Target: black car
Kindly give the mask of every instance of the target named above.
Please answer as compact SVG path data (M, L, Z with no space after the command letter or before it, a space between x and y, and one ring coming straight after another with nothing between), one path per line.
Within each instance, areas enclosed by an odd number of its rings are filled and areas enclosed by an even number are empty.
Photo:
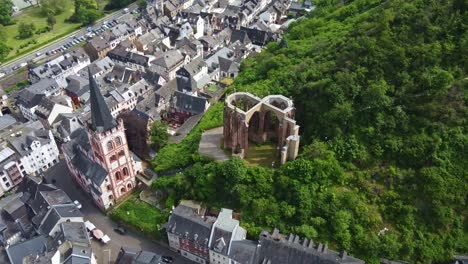
M126 231L123 227L118 227L114 229L115 232L121 235L125 235Z
M163 262L167 263L171 263L173 262L173 258L170 256L162 256L161 258Z

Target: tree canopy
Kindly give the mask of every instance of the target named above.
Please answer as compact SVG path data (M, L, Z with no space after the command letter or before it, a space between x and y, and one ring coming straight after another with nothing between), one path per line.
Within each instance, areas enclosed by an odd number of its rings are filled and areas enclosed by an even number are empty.
M327 243L334 248L343 249L371 263L377 263L380 257L406 260L416 264L447 260L456 253L468 254L468 232L466 228L468 182L467 123L467 92L468 40L466 2L457 0L394 0L390 1L368 0L342 1L316 0L316 10L291 25L283 42L271 43L254 59L246 59L241 66L241 72L234 82L235 91L247 91L258 95L281 94L294 99L297 121L301 128L302 152L297 160L286 164L277 170L247 166L238 159L222 163L198 161L182 174L158 179L153 187L162 191L173 190L171 199L192 198L216 207L229 207L241 212L243 225L247 227L251 236L255 237L261 229L277 227L284 232L291 232Z
M13 12L13 2L10 0L0 0L0 24L5 26L7 25L14 24L14 22L11 16Z

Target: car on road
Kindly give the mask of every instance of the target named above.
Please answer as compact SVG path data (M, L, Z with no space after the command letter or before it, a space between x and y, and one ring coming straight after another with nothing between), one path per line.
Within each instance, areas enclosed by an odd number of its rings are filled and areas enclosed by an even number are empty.
M36 55L38 57L42 55L42 53L41 52L37 52Z
M162 255L161 260L166 263L171 263L173 262L173 258L170 256L163 256Z
M82 208L82 204L77 200L76 199L73 203L75 204L78 209L81 209Z
M1 78L6 75L5 72L1 71L0 74L0 78Z
M126 231L127 230L122 227L118 227L114 229L115 232L121 235L125 235Z
M19 67L25 67L28 65L26 64L28 63L24 62L20 64Z
M18 67L20 66L16 65L11 69L16 70L20 68Z

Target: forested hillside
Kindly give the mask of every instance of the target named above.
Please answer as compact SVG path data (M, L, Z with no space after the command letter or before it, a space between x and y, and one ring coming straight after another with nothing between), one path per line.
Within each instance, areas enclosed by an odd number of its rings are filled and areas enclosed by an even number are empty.
M240 159L222 163L202 161L192 155L191 160L197 163L182 175L158 179L154 184L155 189L176 191L167 199L169 203L181 198L194 198L213 206L233 208L241 212L242 222L254 238L262 228L278 227L283 233L294 232L321 242L327 242L330 247L347 250L354 255L374 264L382 257L406 260L416 264L447 260L455 254L468 254L467 197L468 193L467 112L468 27L467 2L463 0L369 0L347 1L317 0L315 12L292 26L281 43L273 43L255 59L248 59L241 65L242 72L233 85L237 91L248 91L258 95L283 94L292 98L297 108L296 117L301 127L302 150L298 160L288 163L277 170L246 166ZM389 229L385 234L377 235L384 228Z

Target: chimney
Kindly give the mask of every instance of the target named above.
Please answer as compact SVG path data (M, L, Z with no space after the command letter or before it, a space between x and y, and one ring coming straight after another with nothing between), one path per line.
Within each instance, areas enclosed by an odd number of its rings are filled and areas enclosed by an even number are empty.
M347 252L344 250L340 252L339 256L342 260L346 259L347 255Z
M292 243L293 239L294 239L294 235L291 233L290 232L288 239L288 243Z
M314 245L313 240L310 240L308 246L309 250L311 247L312 249Z

